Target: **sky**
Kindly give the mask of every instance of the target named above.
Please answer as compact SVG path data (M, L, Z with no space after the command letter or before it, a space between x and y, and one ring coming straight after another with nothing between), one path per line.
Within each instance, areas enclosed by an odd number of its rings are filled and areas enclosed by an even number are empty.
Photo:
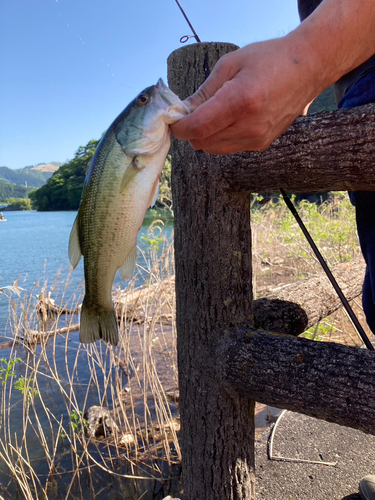
M53 161L64 162L73 158L77 149L93 139L98 139L116 117L136 95L161 77L166 81L166 61L170 53L181 47L180 38L192 33L174 0L89 0L0 0L0 165L15 169ZM201 41L233 42L241 47L249 43L285 35L298 25L297 0L230 0L179 0ZM195 43L193 38L186 43Z

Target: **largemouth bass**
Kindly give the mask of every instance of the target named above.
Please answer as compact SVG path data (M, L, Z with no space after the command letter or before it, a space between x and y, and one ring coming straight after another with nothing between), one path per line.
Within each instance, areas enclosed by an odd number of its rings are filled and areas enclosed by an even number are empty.
M169 125L188 113L188 109L172 91L160 79L156 85L147 88L136 97L113 122L101 140L95 152L85 181L79 210L72 229L69 242L69 259L74 269L83 254L84 260L85 294L81 310L80 333L80 343L90 343L102 339L114 345L118 344L118 326L111 296L113 282L118 268L125 281L131 278L135 269L137 236L142 225L147 209L154 204L158 195L159 178L170 147Z

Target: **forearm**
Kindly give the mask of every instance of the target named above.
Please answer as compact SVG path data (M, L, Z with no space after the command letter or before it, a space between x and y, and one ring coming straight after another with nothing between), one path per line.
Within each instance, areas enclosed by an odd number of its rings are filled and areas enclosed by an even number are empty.
M188 104L194 112L171 126L172 133L179 139L189 139L193 147L215 154L225 154L239 151L264 149L283 132L319 93L375 54L375 0L324 0L317 9L294 30L284 37L248 45L221 58L208 78L197 92L188 100Z
M336 81L342 76L360 65L375 53L375 0L324 0L316 10L286 37L296 48L296 60L303 59L310 71L310 77L315 80L317 92L319 92Z

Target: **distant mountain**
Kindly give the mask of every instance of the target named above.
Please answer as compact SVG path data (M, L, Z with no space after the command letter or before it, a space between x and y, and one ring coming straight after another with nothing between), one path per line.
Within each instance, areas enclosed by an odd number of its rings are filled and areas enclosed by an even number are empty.
M41 164L37 166L28 166L21 169L13 170L6 167L0 167L0 183L10 183L19 186L39 188L44 185L49 178L56 172L62 163L53 162L46 164Z
M58 170L58 169L62 164L63 163L54 162L50 162L52 163L44 164L40 164L30 169L33 171L38 171L44 173L50 173L52 174Z

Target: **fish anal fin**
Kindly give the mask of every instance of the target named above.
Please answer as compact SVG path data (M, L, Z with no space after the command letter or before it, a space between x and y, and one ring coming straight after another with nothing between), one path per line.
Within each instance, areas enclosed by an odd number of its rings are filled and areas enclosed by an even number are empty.
M135 245L133 249L123 264L120 269L121 275L124 281L131 279L134 273L136 262L137 256L136 251L136 247Z
M78 217L76 217L73 227L70 234L69 243L69 248L68 253L70 262L74 270L79 262L81 258L82 254L79 242L79 236Z
M138 156L135 156L129 164L123 176L120 188L120 193L122 193L129 184L134 178L136 174L145 168L145 167L141 162Z
M154 183L150 198L150 207L154 206L154 204L155 204L159 194L159 176L158 176Z

